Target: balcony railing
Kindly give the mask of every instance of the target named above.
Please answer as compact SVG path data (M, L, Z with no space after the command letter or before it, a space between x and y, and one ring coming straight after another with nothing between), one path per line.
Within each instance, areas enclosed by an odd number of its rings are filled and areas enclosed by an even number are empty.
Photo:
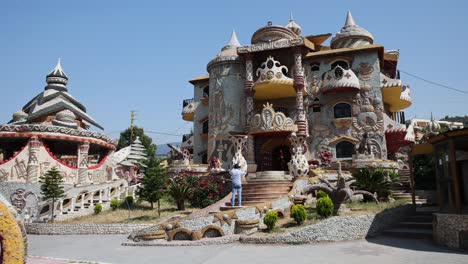
M192 135L193 134L183 134L182 137L182 143L186 142Z
M192 98L190 99L184 99L183 102L183 107L185 107L194 101L194 99Z

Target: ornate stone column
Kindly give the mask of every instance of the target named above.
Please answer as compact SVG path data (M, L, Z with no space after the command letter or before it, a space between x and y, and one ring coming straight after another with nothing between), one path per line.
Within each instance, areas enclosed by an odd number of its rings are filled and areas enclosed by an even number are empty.
M39 150L41 143L38 138L38 137L34 136L30 138L29 143L29 156L27 168L27 176L26 181L29 182L34 183L38 182L39 164L37 155L38 155Z
M253 55L251 54L245 54L245 58L246 78L244 82L244 92L246 96L246 125L244 131L247 135L250 131L250 126L252 118L254 115L254 95L255 91L253 89L253 83L254 85L253 76L253 63L252 59ZM256 171L255 161L254 144L254 140L253 136L248 136L247 143L247 162L252 168L252 172Z
M306 151L306 137L304 136L297 135L294 131L289 138L291 142L292 151L292 155L291 160L289 166L290 174L295 177L302 177L307 176L309 171L309 167L307 159L304 155Z
M231 136L230 138L235 150L235 153L232 160L232 165L237 164L239 165L241 169L245 172L247 172L247 163L243 155L242 156L242 151L245 146L248 136L246 135L237 135L235 136Z
M294 74L294 81L293 85L296 92L296 120L295 124L297 125L298 129L297 136L308 136L306 117L304 109L303 96L303 90L305 86L304 73L302 65L302 54L300 48L294 48L294 60L295 66L294 64L295 69Z
M87 173L88 165L88 160L89 142L84 142L79 146L78 159L78 184L85 184L89 182L88 179L88 171Z

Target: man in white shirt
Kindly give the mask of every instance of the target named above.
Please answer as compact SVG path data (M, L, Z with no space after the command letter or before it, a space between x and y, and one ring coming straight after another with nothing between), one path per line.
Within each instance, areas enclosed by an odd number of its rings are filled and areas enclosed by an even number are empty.
M245 173L245 172L241 170L239 165L238 164L234 164L233 169L230 171L232 183L232 189L231 206L235 206L234 201L235 203L235 197L237 193L238 195L238 206L240 207L242 203L242 183L241 181L242 177Z

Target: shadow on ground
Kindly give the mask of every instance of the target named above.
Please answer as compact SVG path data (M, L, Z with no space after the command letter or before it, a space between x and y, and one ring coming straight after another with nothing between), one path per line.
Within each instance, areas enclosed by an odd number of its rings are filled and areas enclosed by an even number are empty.
M376 236L378 237L366 238L366 240L370 243L404 249L418 251L434 252L443 253L461 254L468 255L468 251L459 250L435 245L430 239L405 238L401 238L388 236Z

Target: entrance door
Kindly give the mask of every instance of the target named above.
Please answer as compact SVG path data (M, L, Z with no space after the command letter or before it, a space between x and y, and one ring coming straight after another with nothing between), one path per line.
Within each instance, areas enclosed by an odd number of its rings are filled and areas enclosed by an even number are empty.
M283 145L281 145L274 148L271 153L272 157L272 170L279 171L288 171L288 168L287 163L290 161L291 157L290 150L289 146Z
M278 135L265 135L261 136L255 136L255 156L258 167L257 166L257 171L287 171L288 169L287 165L291 158L290 149L290 142L286 136Z

